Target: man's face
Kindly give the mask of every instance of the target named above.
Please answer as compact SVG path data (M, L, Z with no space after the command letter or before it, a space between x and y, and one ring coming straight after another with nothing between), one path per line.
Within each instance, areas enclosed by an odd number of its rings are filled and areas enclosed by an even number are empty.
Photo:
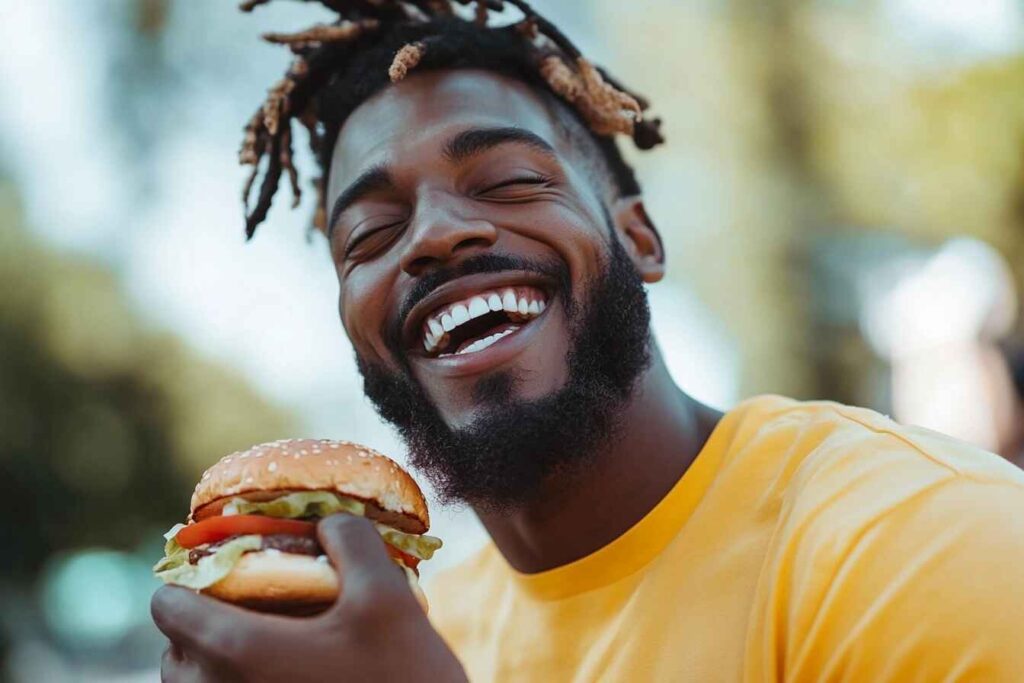
M541 99L519 82L481 71L442 71L417 74L369 99L349 117L338 136L329 176L328 207L341 209L329 217L331 248L340 283L339 313L361 363L410 374L452 429L470 425L486 407L487 387L501 386L502 401L528 401L553 394L567 383L573 301L587 301L587 286L599 281L608 261L610 238L607 215L582 153L572 149Z
M547 107L522 84L482 72L459 71L419 74L380 94L357 109L342 128L334 154L327 197L336 210L330 242L341 286L340 313L355 349L366 392L382 416L397 426L409 448L412 464L429 478L442 499L469 502L479 509L502 510L529 502L556 484L565 486L612 440L622 406L649 360L649 314L639 272L614 231L591 167L556 126Z

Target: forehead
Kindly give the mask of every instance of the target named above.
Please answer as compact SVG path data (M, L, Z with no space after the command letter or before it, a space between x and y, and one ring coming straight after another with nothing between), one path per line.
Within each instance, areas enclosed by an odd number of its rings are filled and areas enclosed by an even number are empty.
M363 170L375 164L393 161L401 153L434 149L439 152L445 141L459 131L477 127L519 127L535 133L559 149L560 141L548 106L525 83L490 72L475 70L446 70L412 74L400 83L388 87L359 106L347 119L340 132L333 151L330 172L330 190L332 194Z

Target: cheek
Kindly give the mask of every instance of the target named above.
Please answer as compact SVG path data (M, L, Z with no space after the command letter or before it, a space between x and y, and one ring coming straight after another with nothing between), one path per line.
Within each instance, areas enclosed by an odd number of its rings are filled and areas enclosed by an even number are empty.
M607 250L605 221L600 215L594 216L587 206L575 203L571 200L550 203L528 221L524 221L518 232L523 236L546 245L569 267L574 297L579 297L586 283L601 273Z
M389 355L384 339L384 332L387 328L388 312L392 310L388 300L390 288L386 280L367 273L354 272L342 281L339 294L339 314L346 332L357 353L364 358L370 360L385 360Z

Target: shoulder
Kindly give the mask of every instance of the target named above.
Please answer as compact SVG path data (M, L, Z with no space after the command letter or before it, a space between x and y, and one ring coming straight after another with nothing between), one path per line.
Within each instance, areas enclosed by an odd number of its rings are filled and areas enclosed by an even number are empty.
M1013 499L1024 497L1024 472L998 456L952 438L921 428L901 425L876 412L825 401L800 402L778 397L761 397L738 407L729 456L737 468L760 469L766 481L777 491L779 533L774 541L778 544L825 547L836 551L844 541L851 543L884 519L898 517L901 510L916 510L923 515L954 492L960 499L975 503L962 514L980 519L993 512L987 500L996 489Z
M742 403L723 418L720 438L725 442L725 466L770 465L778 470L790 498L808 495L838 487L848 494L870 490L872 497L894 502L904 496L912 495L920 488L948 478L958 478L968 481L1024 487L1024 472L1000 457L950 437L922 428L902 425L874 411L827 401L799 401L771 395L753 398ZM872 477L885 477L890 486L875 486L882 483Z
M1022 659L1008 659L1010 645L1024 625L1024 473L998 456L929 430L903 426L873 411L824 402L778 403L748 433L743 448L768 440L791 456L780 455L777 467L790 472L776 502L778 515L758 588L760 627L785 637L782 667L823 675L823 671L857 671L869 680L883 680L872 667L914 671L914 658L927 657L939 668L959 665L937 652L936 648L968 648L984 666L1024 667ZM998 614L1004 625L992 624Z

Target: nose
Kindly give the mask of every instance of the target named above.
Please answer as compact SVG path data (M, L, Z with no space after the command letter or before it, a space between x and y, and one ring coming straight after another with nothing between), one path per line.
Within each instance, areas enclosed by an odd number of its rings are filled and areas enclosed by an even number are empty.
M417 208L410 230L411 239L401 258L401 267L408 275L417 276L428 270L439 266L457 257L461 257L474 250L485 250L493 246L497 239L497 228L487 220L465 218L451 207L446 207L443 198L438 197L430 203L422 203Z

